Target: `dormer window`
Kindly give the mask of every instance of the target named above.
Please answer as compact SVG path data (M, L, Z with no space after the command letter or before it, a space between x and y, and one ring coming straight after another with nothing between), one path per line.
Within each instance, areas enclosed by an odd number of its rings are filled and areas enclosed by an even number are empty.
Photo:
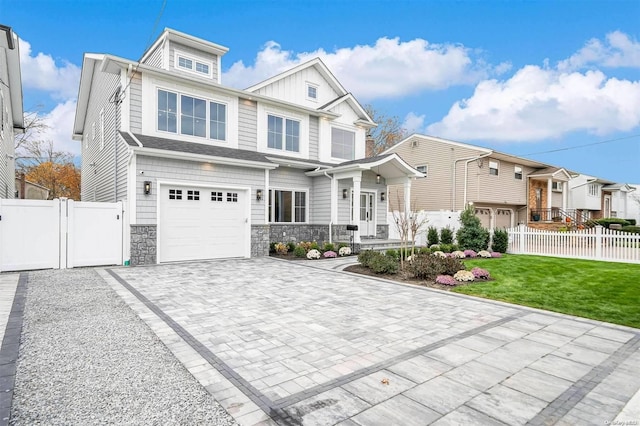
M177 65L177 68L198 74L210 77L211 75L211 63L205 60L190 57L181 53L176 53L175 61Z
M307 91L306 95L308 100L317 101L318 93L318 86L310 83L307 83Z

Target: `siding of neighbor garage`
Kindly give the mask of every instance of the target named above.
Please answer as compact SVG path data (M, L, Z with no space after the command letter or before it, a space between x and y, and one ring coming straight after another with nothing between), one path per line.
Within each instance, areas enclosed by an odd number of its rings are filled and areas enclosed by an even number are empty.
M224 187L251 187L250 197L252 201L251 224L257 224L264 223L264 202L254 202L256 189L264 189L264 169L251 169L225 165L152 157L139 155L136 160L137 174L136 190L137 208L136 216L138 225L155 225L157 221L157 202L158 188L157 179ZM143 190L144 181L152 181L152 190L150 195L144 195Z

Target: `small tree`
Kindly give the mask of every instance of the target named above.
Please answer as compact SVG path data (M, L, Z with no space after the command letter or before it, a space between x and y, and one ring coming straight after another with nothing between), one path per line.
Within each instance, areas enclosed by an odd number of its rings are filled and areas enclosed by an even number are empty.
M440 234L440 242L443 244L453 244L453 231L448 227L446 227L441 229Z
M437 228L433 227L429 227L428 229L427 238L427 245L430 246L439 244L439 239L438 232Z
M426 217L422 218L419 217L423 216L411 209L407 212L393 211L393 215L394 223L401 239L400 262L401 267L404 267L404 261L409 251L409 243L411 243L411 255L415 255L415 241L417 236L428 222ZM402 205L399 192L397 196L398 205ZM415 202L411 204L415 206Z
M457 240L461 250L466 250L468 249L476 251L486 250L489 242L489 231L481 226L480 219L475 214L475 210L472 206L468 206L461 214L460 218L461 226L457 233Z
M506 253L508 248L508 234L506 230L495 229L493 234L492 251L502 253Z

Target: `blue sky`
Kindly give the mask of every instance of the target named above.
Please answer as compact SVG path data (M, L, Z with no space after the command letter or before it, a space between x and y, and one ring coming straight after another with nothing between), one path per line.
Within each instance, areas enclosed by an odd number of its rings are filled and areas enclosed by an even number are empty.
M640 1L359 1L187 1L167 0L161 19L157 20L164 0L121 1L57 0L0 0L0 23L12 26L21 38L25 110L42 104L41 111L52 127L47 137L55 141L57 149L79 152L79 145L70 138L82 56L84 52L107 53L136 60L166 26L231 48L223 58L223 84L243 88L315 56L321 56L337 77L364 104L370 104L385 114L398 116L409 130L488 147L618 182L640 183Z

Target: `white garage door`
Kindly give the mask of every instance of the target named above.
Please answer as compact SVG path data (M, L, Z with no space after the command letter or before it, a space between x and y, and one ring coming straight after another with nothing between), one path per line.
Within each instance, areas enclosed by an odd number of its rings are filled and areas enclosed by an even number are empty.
M159 262L236 257L246 256L248 243L246 227L248 216L245 191L225 189L161 185L160 195L161 197L159 223Z

